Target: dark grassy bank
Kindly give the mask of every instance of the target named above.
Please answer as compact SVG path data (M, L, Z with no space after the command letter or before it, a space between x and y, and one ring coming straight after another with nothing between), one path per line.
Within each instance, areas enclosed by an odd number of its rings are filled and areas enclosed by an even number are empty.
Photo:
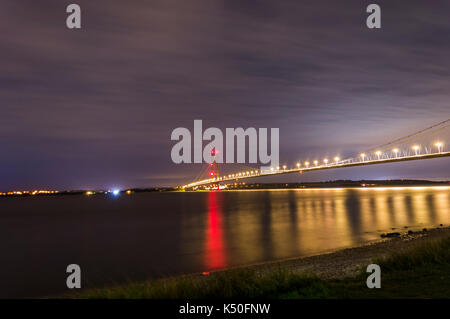
M213 273L208 276L192 276L140 283L133 283L117 287L89 290L79 294L68 296L78 298L179 298L295 298L450 298L450 237L439 240L432 240L419 243L404 252L391 255L382 259L375 259L373 262L381 266L381 289L369 289L366 285L366 279L368 275L363 268L354 276L350 277L326 280L320 278L315 275L300 274L284 270L280 267L269 271L257 271L253 269L239 269Z

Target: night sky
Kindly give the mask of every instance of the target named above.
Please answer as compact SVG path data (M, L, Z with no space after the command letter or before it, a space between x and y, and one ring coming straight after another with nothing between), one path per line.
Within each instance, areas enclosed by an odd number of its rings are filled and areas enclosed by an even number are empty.
M205 127L280 127L280 161L291 165L297 161L336 155L346 157L449 118L450 110L450 4L449 0L387 1L336 0L294 1L206 0L198 1L50 0L2 0L0 4L0 190L41 188L75 189L177 185L191 181L201 170L201 165L174 165L170 158L172 130L180 126L192 129L194 119L202 119ZM320 172L278 179L297 181L376 178L450 178L448 158L435 160ZM74 1L82 7L82 30L69 30L66 26L66 6ZM366 5L377 2L382 8L382 29L371 30L366 27Z

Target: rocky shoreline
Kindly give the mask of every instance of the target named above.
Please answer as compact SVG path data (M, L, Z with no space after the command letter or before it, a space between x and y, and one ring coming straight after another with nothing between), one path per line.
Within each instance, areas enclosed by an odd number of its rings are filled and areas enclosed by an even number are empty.
M386 257L396 253L406 252L417 247L423 243L450 238L450 227L440 226L436 228L414 231L410 230L384 238L375 242L368 243L358 246L312 256L264 263L231 268L206 273L188 274L179 276L162 278L154 281L133 283L111 287L105 287L97 289L90 289L80 294L73 294L58 296L64 298L160 298L162 292L165 298L179 298L188 294L203 296L205 287L211 290L211 294L222 293L217 291L217 287L221 287L223 281L229 281L248 277L252 284L258 286L252 274L258 273L262 275L262 280L276 276L278 271L286 271L290 274L313 275L326 282L332 283L336 279L356 277L364 269L376 259ZM438 278L432 278L439 287L442 275L438 274ZM415 292L417 296L422 296L423 283L421 288ZM434 292L424 296L435 296ZM403 292L406 297L411 291L407 290L408 293ZM416 289L414 285L406 289ZM206 284L206 286L199 286L199 284ZM207 286L209 281L211 285Z
M381 240L355 247L338 250L330 253L326 253L312 256L265 263L233 268L234 269L250 269L263 272L269 272L278 269L288 270L297 273L313 274L325 279L330 279L356 275L364 267L371 263L376 258L381 258L389 255L407 250L425 241L442 239L450 236L450 227L445 227L441 226L433 229L424 229L420 231L415 231L409 230L403 233L392 233L384 234Z

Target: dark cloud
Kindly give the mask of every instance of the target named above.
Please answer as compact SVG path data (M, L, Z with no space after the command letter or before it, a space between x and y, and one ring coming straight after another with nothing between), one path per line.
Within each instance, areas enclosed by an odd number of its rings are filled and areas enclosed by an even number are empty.
M450 7L449 1L378 1L382 8L382 30L367 30L365 23L367 1L180 1L77 1L83 9L83 30L72 31L65 28L65 1L26 1L4 0L0 5L1 36L0 47L0 110L1 188L50 186L64 188L178 184L196 175L200 167L178 166L170 162L170 131L179 126L192 127L194 119L203 119L206 126L229 127L280 127L282 160L291 164L298 159L335 154L349 155L448 118L450 90L450 50L448 14ZM398 177L415 177L422 164L414 164L417 170L399 166L346 172L348 178L389 176ZM427 177L448 178L445 161L427 170ZM313 176L328 180L334 173L324 172Z

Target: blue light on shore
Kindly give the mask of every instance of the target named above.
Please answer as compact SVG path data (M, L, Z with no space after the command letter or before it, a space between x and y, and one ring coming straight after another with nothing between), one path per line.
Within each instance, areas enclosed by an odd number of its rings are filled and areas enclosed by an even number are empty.
M118 196L120 194L120 190L116 189L115 188L112 192L112 193L114 196Z

